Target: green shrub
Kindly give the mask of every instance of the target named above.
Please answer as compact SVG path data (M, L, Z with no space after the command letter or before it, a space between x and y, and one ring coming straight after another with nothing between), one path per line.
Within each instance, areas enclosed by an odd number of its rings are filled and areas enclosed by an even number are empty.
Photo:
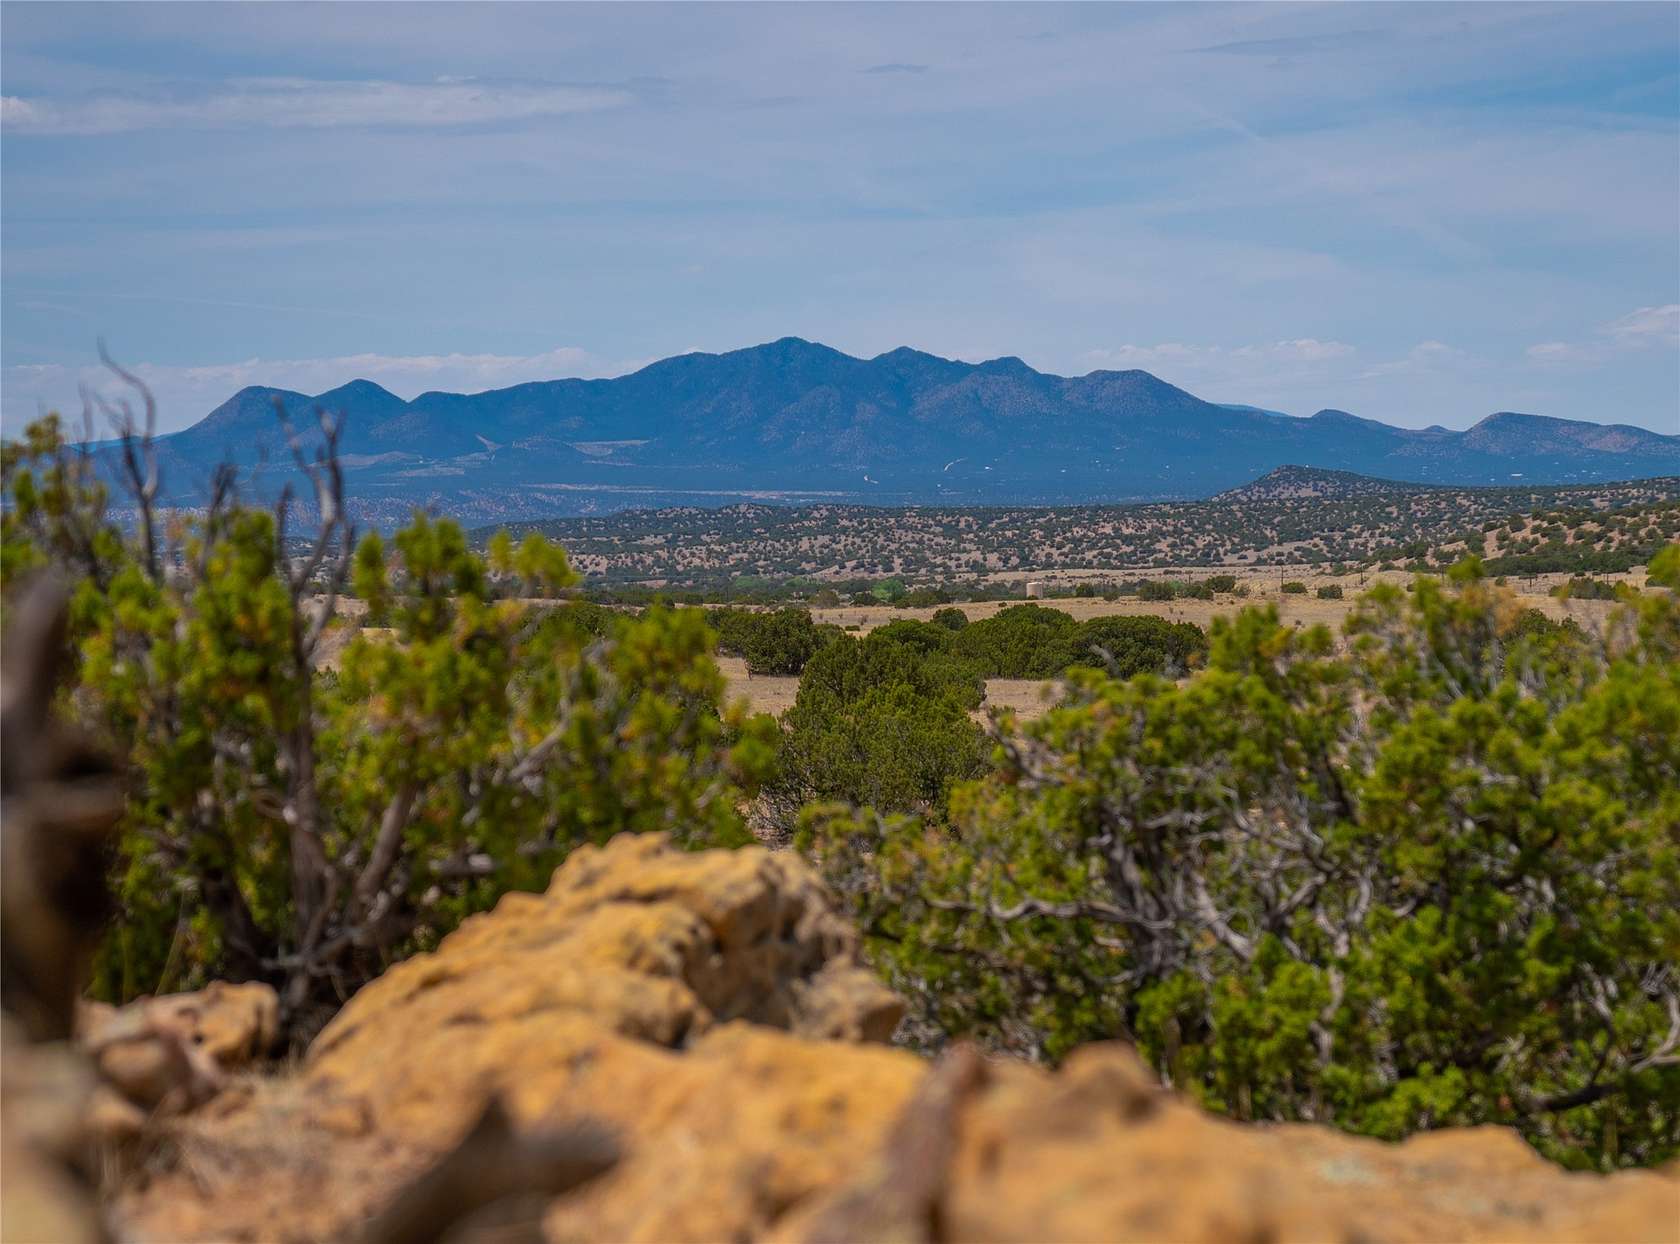
M1304 583L1299 581L1286 581L1281 586L1281 593L1288 595L1305 595L1308 589Z
M1282 627L1274 608L1215 622L1207 665L1183 683L1076 671L1065 702L1028 726L995 775L952 790L948 831L830 808L809 813L799 836L867 932L869 953L917 1009L912 1029L1053 1059L1080 1042L1123 1035L1184 1090L1237 1118L1324 1121L1385 1139L1432 1127L1490 1123L1513 1126L1553 1159L1598 1168L1669 1161L1680 1149L1680 1063L1673 1056L1680 973L1680 598L1659 589L1626 603L1603 637L1519 611L1468 562L1452 578L1373 588L1349 615L1340 649L1325 628ZM1652 561L1653 582L1680 587L1680 546Z
M779 806L791 809L812 800L842 800L883 810L942 814L951 784L978 775L984 764L983 735L968 714L982 703L985 685L973 664L953 651L953 633L932 623L901 619L857 639L847 636L821 650L806 666L794 704L783 717L782 771L771 791Z
M896 606L902 608L923 608L948 604L951 598L949 594L942 589L926 587L911 590L897 599Z
M1552 591L1552 595L1565 599L1604 600L1613 600L1618 595L1615 586L1605 581L1579 577L1575 577Z
M808 610L792 607L769 611L725 607L708 611L707 620L717 632L719 651L745 658L749 673L756 675L788 676L800 674L809 658L826 642Z
M966 613L961 609L953 607L947 607L936 610L929 620L932 624L951 631L958 631L965 628L970 624Z
M1319 586L1316 591L1317 598L1328 600L1342 600L1344 595L1343 588L1338 584L1332 584Z
M1207 651L1206 634L1192 623L1174 622L1155 616L1109 616L1091 619L1080 624L1071 647L1071 664L1101 669L1116 677L1125 678L1144 673L1161 674L1176 678L1202 661Z
M1034 604L1020 604L1004 609L992 617L975 621L954 635L954 651L972 660L984 678L1052 678L1066 668L1073 658L1072 642L1079 626L1067 612Z
M496 576L518 575L520 596L552 595L572 580L563 551L538 537L498 546L495 566L470 550L458 525L418 515L388 543L374 534L353 545L330 470L312 471L316 506L330 516L306 559L288 558L274 514L219 503L197 519L167 530L136 495L138 530L125 533L113 520L93 464L65 446L54 420L36 425L2 456L6 506L0 527L8 597L29 567L52 563L75 587L70 639L81 658L71 703L86 725L125 749L133 780L112 876L119 912L96 962L93 993L112 1002L223 979L269 981L281 989L282 1020L294 1044L304 1042L346 996L397 958L426 946L510 888L537 888L572 847L626 830L673 829L686 844L742 842L747 836L737 809L773 761L773 722L724 714L709 632L697 611L652 610L637 620L588 605L537 606L497 598ZM353 635L331 673L316 673L323 638L345 622L318 608L351 579L372 620L390 629Z

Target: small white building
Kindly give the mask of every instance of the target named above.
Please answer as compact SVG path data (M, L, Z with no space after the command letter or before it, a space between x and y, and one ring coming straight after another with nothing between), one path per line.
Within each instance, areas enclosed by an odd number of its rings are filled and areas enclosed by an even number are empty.
M1026 599L1040 599L1045 596L1046 586L1042 580L1031 580L1026 583Z

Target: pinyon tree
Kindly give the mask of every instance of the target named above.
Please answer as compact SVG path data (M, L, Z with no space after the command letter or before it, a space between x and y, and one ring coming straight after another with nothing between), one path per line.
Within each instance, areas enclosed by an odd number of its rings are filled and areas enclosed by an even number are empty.
M947 827L828 808L808 814L801 836L865 927L874 959L917 1007L913 1035L930 1043L972 1034L996 1047L1053 1060L1082 1040L1131 1038L1173 1083L1240 1119L1319 1120L1389 1139L1436 1125L1513 1124L1545 1153L1573 1165L1605 1167L1662 1161L1680 1150L1680 589L1680 546L1652 560L1650 590L1627 598L1599 633L1536 621L1469 563L1406 591L1379 586L1357 603L1340 650L1327 630L1284 627L1270 608L1215 623L1207 666L1182 682L1074 671L1064 702L1039 721L997 732L998 771L953 793Z
M419 515L387 545L372 533L358 543L347 513L331 418L306 431L285 427L306 498L284 491L269 510L239 504L232 471L218 472L207 507L192 516L161 512L148 397L146 423L115 407L116 448L92 452L67 445L56 417L35 424L4 452L3 572L7 596L35 571L63 575L73 588L72 637L81 654L70 707L129 757L131 791L115 874L120 911L97 962L96 993L114 1000L226 978L267 980L278 986L291 1038L303 1041L350 993L394 959L427 945L508 889L537 887L571 847L627 830L664 830L688 844L745 841L739 809L773 761L773 726L722 708L723 685L700 614L657 610L603 625L590 607L499 599L493 580L516 577L519 597L553 596L573 580L563 551L540 538L498 543L494 568L470 549L458 525ZM358 620L339 606L351 586L367 610ZM110 503L113 476L124 504Z

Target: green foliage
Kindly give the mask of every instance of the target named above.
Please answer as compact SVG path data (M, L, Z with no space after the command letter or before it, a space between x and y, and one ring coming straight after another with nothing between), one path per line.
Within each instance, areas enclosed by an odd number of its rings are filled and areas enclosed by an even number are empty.
M1120 679L1146 673L1179 676L1202 662L1207 652L1207 636L1198 626L1184 622L1174 623L1160 617L1118 615L1094 618L1078 625L1071 647L1070 664L1099 668Z
M83 520L88 513L103 513L109 491L94 473L89 463L66 445L59 416L52 414L27 426L23 439L0 444L0 477L8 503L0 514L0 573L8 584L29 571L51 566L88 580L90 589L79 602L82 609L92 605L91 597L104 590L118 569L125 550L114 525Z
M1008 607L992 617L970 624L956 634L953 651L973 662L984 678L1055 678L1076 664L1111 669L1121 678L1144 672L1181 674L1206 652L1206 638L1200 628L1188 623L1170 623L1156 616L1106 616L1079 623L1063 611L1031 604Z
M991 617L974 622L956 634L953 650L975 662L985 677L1010 678L1052 678L1068 667L1073 658L1073 641L1079 625L1064 611L1029 603L1008 607Z
M1281 593L1289 595L1306 595L1308 589L1304 583L1299 581L1286 581L1281 586Z
M826 633L815 624L808 610L788 607L773 611L724 608L707 611L707 620L717 632L720 651L745 657L749 673L758 675L790 676L800 674L808 661L827 641Z
M1344 598L1344 592L1342 586L1338 584L1330 584L1318 587L1316 591L1317 598L1328 600L1339 600Z
M969 620L966 613L961 609L953 607L944 607L936 610L930 618L931 623L951 631L959 631L969 626Z
M1139 599L1149 601L1168 601L1182 599L1213 600L1218 593L1238 593L1237 577L1229 572L1194 580L1184 581L1139 578L1120 584L1115 594L1136 595Z
M1616 588L1611 584L1601 580L1579 577L1574 577L1553 591L1553 595L1565 599L1598 600L1612 600L1617 598Z
M1649 583L1654 586L1664 588L1670 591L1680 591L1680 543L1661 548L1651 559L1647 571Z
M197 521L172 521L173 539L149 558L158 532L143 512L137 532L125 535L106 508L105 490L47 422L6 450L3 546L8 596L26 570L50 564L76 581L72 642L82 658L69 704L129 758L133 789L115 866L120 915L99 955L93 992L114 1001L218 979L265 979L281 986L286 1023L301 1040L350 992L397 957L426 946L509 888L536 888L572 847L623 831L662 830L691 845L745 841L739 807L773 764L774 724L722 710L723 681L710 657L711 634L697 611L650 610L637 620L577 602L546 606L496 599L493 578L512 575L522 595L552 594L573 581L565 553L539 536L493 543L489 560L471 550L456 524L419 515L389 542L371 534L352 550L342 521L328 523L308 558L283 544L273 514L218 505ZM350 634L332 669L317 668L351 620L334 615L333 594L348 578L378 627ZM344 512L325 491L321 511Z
M1081 1041L1123 1035L1184 1089L1239 1118L1324 1121L1383 1138L1441 1125L1511 1124L1557 1161L1598 1168L1666 1161L1680 1147L1680 639L1679 548L1652 560L1652 591L1627 599L1600 635L1520 611L1470 563L1402 590L1380 585L1357 603L1339 649L1326 629L1284 627L1270 608L1215 623L1206 667L1181 683L1074 671L1068 697L1000 756L997 773L951 791L948 822L931 826L828 808L807 814L800 835L865 928L874 960L916 1006L911 1031L930 1044L959 1035L1051 1060Z
M948 604L951 598L948 593L941 589L929 587L920 587L909 591L897 599L896 606L900 608L922 608Z
M984 762L983 735L968 714L982 703L985 687L973 664L955 652L952 633L940 625L900 619L859 639L843 635L819 651L807 664L794 705L783 718L782 772L776 786L790 809L811 799L837 800L889 810L942 813L951 783L978 775Z
M486 549L486 560L491 576L505 577L514 573L514 548L511 537L505 529L498 529L489 539Z
M528 596L550 597L576 582L577 577L570 565L564 549L534 532L527 535L521 542L513 557L513 570ZM483 574L483 567L479 566L476 573Z

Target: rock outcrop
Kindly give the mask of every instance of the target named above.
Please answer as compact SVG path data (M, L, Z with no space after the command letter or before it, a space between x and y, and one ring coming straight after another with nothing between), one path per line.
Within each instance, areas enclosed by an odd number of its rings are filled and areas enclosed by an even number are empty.
M157 1117L186 1112L217 1096L226 1086L228 1074L265 1057L277 1038L279 1010L277 992L267 984L214 982L204 990L142 999L120 1008L96 1002L83 1003L77 1019L77 1046L91 1061L99 1082L90 1119L92 1135L102 1141L136 1140Z
M275 1078L246 1078L171 1126L167 1145L179 1157L126 1188L115 1204L122 1232L139 1239L314 1240L350 1236L481 1120L490 1101L516 1132L560 1134L587 1118L609 1129L620 1157L607 1173L560 1199L503 1210L552 1240L1022 1240L1673 1241L1680 1230L1680 1180L1675 1173L1567 1174L1542 1161L1511 1133L1494 1129L1433 1133L1393 1146L1309 1126L1252 1127L1214 1118L1163 1090L1129 1048L1111 1044L1079 1050L1057 1073L957 1050L936 1065L880 1043L898 1019L897 1002L862 969L856 936L797 857L755 849L684 854L647 835L575 852L543 895L515 895L361 991L318 1038L302 1068ZM474 1238L470 1222L448 1238Z
M1672 1241L1680 1237L1680 1178L1641 1172L1606 1177L1560 1172L1507 1129L1487 1127L1421 1134L1399 1144L1387 1144L1309 1125L1247 1126L1216 1118L1164 1090L1129 1047L1103 1043L1077 1050L1054 1076L1017 1064L992 1064L955 1123L957 1143L939 1194L916 1215L891 1220L893 1238L986 1242L1035 1240L1216 1242L1309 1241L1378 1242L1505 1241ZM902 1167L869 1174L797 1211L776 1233L778 1238L812 1244L840 1239L887 1238L881 1230L836 1230L857 1219L834 1211L871 1182L889 1192L904 1181ZM912 1108L899 1127L908 1131L918 1124Z

